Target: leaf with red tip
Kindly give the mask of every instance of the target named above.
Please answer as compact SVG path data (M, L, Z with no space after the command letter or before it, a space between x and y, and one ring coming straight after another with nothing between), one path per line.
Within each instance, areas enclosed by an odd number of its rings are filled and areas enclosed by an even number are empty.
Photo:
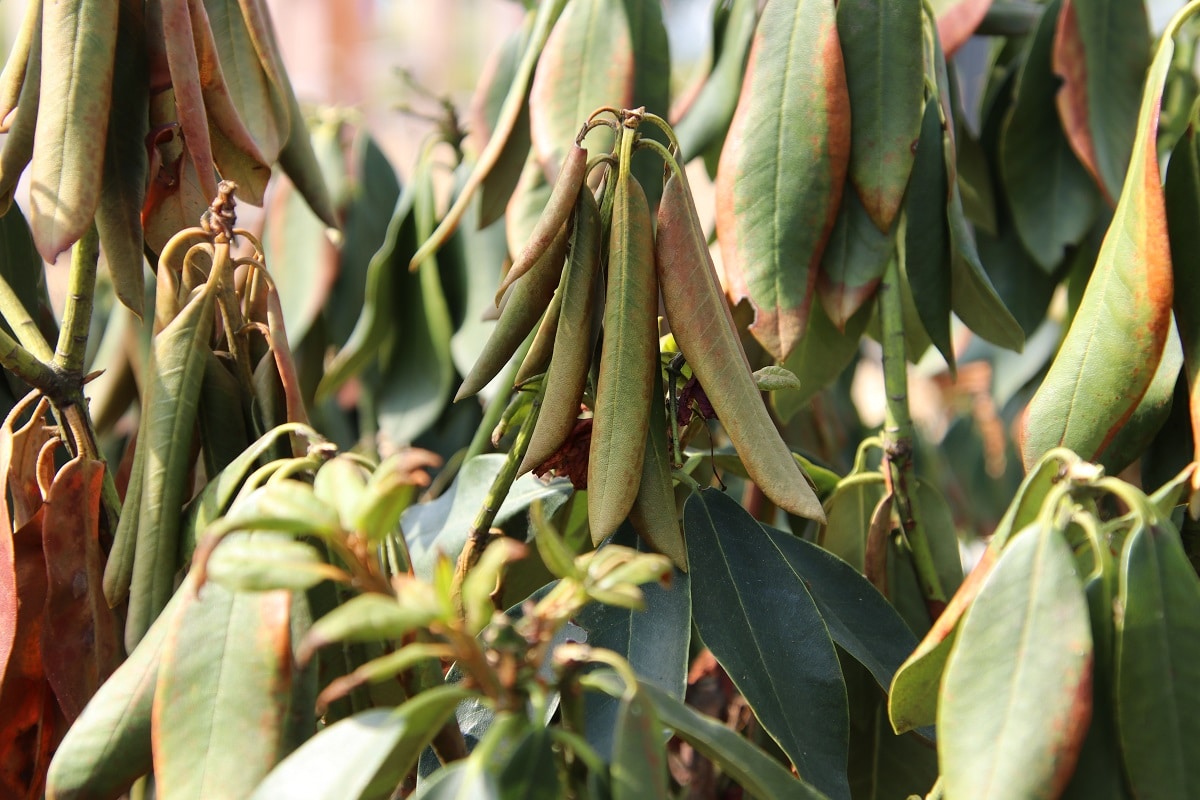
M1057 445L1067 446L1086 459L1095 460L1132 415L1154 377L1170 327L1173 284L1164 195L1157 158L1156 138L1163 87L1175 47L1169 37L1163 39L1147 78L1134 147L1134 156L1116 209L1076 315L1049 372L1028 407L1024 424L1023 456L1027 466Z
M850 104L832 0L771 0L766 6L756 32L737 110L722 152L717 179L717 227L725 268L733 286L741 286L757 312L750 331L776 360L785 359L803 335L816 284L820 261L839 209L850 156Z

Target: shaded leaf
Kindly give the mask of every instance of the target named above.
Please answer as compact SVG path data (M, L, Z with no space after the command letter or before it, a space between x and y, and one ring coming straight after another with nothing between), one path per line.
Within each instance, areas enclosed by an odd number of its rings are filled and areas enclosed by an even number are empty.
M610 770L612 785L612 797L616 800L669 797L666 745L652 703L640 684L622 698L618 712Z
M786 425L816 394L831 384L854 360L858 353L861 336L865 332L875 304L867 303L846 321L845 329L840 332L819 303L811 309L805 335L782 365L797 375L801 385L799 390L773 394L771 400L775 412ZM805 465L806 472L813 478L813 471Z
M1143 127L1147 110L1137 111L1143 92L1143 80L1161 94L1162 77L1146 76L1151 64L1149 45L1152 39L1145 4L1107 0L1081 3L1074 0L1063 0L1053 46L1053 71L1063 79L1063 87L1057 94L1058 109L1067 138L1080 161L1092 175L1110 204L1125 196L1126 172L1132 162L1139 173L1147 168L1136 163L1145 156L1138 153L1137 128Z
M841 207L822 258L817 290L824 312L821 316L856 341L857 337L849 327L850 319L864 308L870 306L892 250L893 238L887 233L882 233L875 227L855 192L843 192ZM818 313L811 310L806 337L815 326L811 315ZM802 338L799 348L806 347Z
M1136 528L1126 541L1121 560L1116 611L1116 709L1121 750L1130 782L1136 797L1192 796L1200 785L1200 764L1186 744L1200 735L1200 652L1200 585L1172 526L1167 523Z
M845 687L830 633L806 586L753 517L723 493L710 488L690 497L683 510L691 577L706 590L693 596L693 618L701 637L744 696L763 725L796 766L801 777L835 797L849 797L846 772L848 726ZM805 658L797 662L796 653L805 653Z
M1079 243L1090 228L1098 208L1095 185L1072 151L1061 126L1054 104L1059 82L1051 69L1052 49L1061 0L1055 0L1046 6L1030 43L1014 89L1014 102L1004 122L1000 140L999 165L1015 228L1024 246L1043 270L1051 273L1064 258L1064 249Z

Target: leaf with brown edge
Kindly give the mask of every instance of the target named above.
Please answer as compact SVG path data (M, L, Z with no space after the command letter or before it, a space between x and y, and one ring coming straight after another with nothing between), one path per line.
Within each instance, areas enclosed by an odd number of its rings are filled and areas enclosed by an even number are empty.
M65 0L43 5L40 101L30 174L31 224L38 251L46 261L53 262L91 226L100 195L100 179L110 107L118 13L118 0Z
M873 298L887 264L893 242L893 236L876 228L856 191L844 191L842 197L841 208L824 251L817 283L817 290L820 303L829 320L839 331L844 332L850 319ZM809 330L813 327L810 313Z
M213 160L207 112L201 88L198 59L195 47L192 23L187 0L162 0L162 32L180 126L204 196L208 199L216 198L216 174Z
M1056 96L1065 133L1076 155L1095 180L1110 205L1118 202L1127 168L1131 168L1130 153L1136 146L1135 114L1150 58L1151 35L1145 5L1121 0L1093 0L1081 3L1064 0L1053 45L1052 66L1064 83ZM1147 87L1163 81L1147 81Z
M1028 467L1053 446L1064 445L1091 461L1101 454L1134 411L1152 381L1169 331L1173 296L1173 281L1164 196L1156 152L1157 123L1164 82L1174 49L1172 39L1164 37L1147 78L1134 147L1134 156L1115 212L1078 309L1049 372L1028 407L1023 424L1023 458Z
M952 56L973 34L983 20L992 4L992 0L933 0L932 5L936 17L938 34L947 57Z
M100 502L105 468L102 462L77 457L65 465L57 475L46 499L42 542L47 574L47 594L42 632L42 649L45 673L67 720L73 723L91 697L121 661L122 652L117 633L117 623L102 591L104 557L99 540Z
M569 0L546 42L537 64L528 99L533 148L549 181L554 182L559 168L581 126L595 108L602 106L624 108L632 100L633 78L633 55L629 27L621 0ZM594 152L608 152L614 140L612 128L601 126L589 133L583 143L585 148Z
M749 298L756 313L750 331L776 360L784 360L803 335L816 284L820 261L839 209L850 156L850 106L833 4L830 0L771 0L766 6L755 35L739 102L721 157L717 177L717 227L726 273L741 295Z

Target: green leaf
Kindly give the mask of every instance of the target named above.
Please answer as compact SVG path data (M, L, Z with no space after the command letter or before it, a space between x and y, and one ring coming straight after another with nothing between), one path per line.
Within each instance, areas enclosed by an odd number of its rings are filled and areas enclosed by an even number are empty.
M145 304L144 259L144 241L141 216L148 180L149 161L145 141L149 126L148 96L149 88L144 78L146 50L146 34L141 3L120 2L113 74L112 105L108 120L108 133L105 143L103 175L95 218L106 265L119 301L140 318Z
M483 760L474 754L466 759L447 765L434 774L421 788L417 793L414 800L498 800L502 797L495 775L489 770Z
M828 317L821 302L811 308L805 335L782 365L797 375L801 385L800 390L772 395L771 401L775 411L783 422L788 422L803 408L807 407L814 396L832 383L853 361L858 353L861 336L866 330L874 308L874 303L867 303L846 322L844 330L840 331ZM806 464L805 470L811 477L816 477ZM827 253L837 245L832 244Z
M214 584L205 585L200 596L186 597L167 635L159 666L152 720L155 782L158 793L178 798L245 797L280 759L292 687L292 649L290 637L291 592L232 593Z
M917 3L891 3L872 0L842 0L837 6L837 25L844 60L851 107L851 144L849 177L871 218L880 231L888 231L901 206L914 160L913 146L921 129L921 112L924 89L921 8Z
M734 299L748 297L757 314L750 330L775 360L784 361L803 336L823 251L837 216L849 160L850 140L850 110L833 3L828 0L769 0L757 28L738 105L722 154L717 180L717 229L727 276L732 280Z
M691 639L691 618L692 604L690 575L675 568L672 573L669 589L655 583L642 585L645 607L641 612L600 603L591 603L582 610L575 621L586 633L589 645L614 651L626 659L642 681L652 684L680 700L684 697ZM590 692L586 697L585 732L589 742L602 758L610 759L619 701L607 695ZM621 527L608 543L632 547L641 552L650 552L645 543L627 525Z
M380 435L394 445L407 445L436 422L450 398L455 375L450 352L451 320L441 284L436 258L426 258L415 273L404 270L401 261L393 261L389 268L400 271L395 280L388 351L380 361L381 385L378 397ZM425 161L413 179L415 194L413 211L417 240L424 240L434 228L433 164Z
M1087 605L1069 547L1059 530L1034 524L1010 540L967 613L946 666L938 712L939 758L947 796L976 798L1057 795L1071 776L1090 719L1093 646Z
M186 578L142 640L125 661L103 684L68 731L56 750L47 774L46 793L47 800L107 800L121 796L137 778L150 772L152 767L151 738L152 705L165 639L183 602L195 591L193 580Z
M191 490L186 477L193 460L191 448L200 388L207 360L207 343L213 324L216 287L208 284L155 336L147 373L150 377L142 397L143 423L137 446L145 449L139 512L136 522L136 546L125 633L126 650L132 650L173 593L179 554L179 535L183 505Z
M1075 153L1092 174L1110 203L1127 192L1123 185L1134 150L1133 163L1138 161L1135 129L1139 99L1150 62L1149 44L1152 40L1147 11L1144 4L1109 0L1090 2L1068 0L1063 3L1052 55L1054 72L1063 79L1063 87L1057 94L1057 102L1064 129ZM1151 79L1146 85L1161 84L1161 79Z
M499 775L500 797L504 800L559 800L563 793L558 770L557 757L552 747L553 739L548 728L526 723L523 727L523 735L516 739L514 747L504 755L504 767Z
M429 623L441 614L441 609L431 590L424 605L409 603L401 604L391 596L373 593L358 595L344 602L315 622L300 647L297 657L301 662L307 661L316 649L335 642L356 642L398 640L407 633Z
M602 106L626 108L633 96L633 53L629 26L621 0L568 0L542 51L530 89L529 104L533 149L543 169L552 181L581 128L595 109ZM582 144L591 152L602 153L610 151L615 137L611 128L602 126L590 132Z
M1116 611L1116 698L1119 735L1126 770L1136 797L1190 797L1200 791L1200 764L1189 744L1200 738L1200 584L1172 525L1164 523L1136 528L1126 541L1121 560Z
M760 391L798 390L802 387L796 375L784 367L778 366L767 366L756 370L753 374L756 384Z
M869 306L885 269L894 244L893 236L876 228L855 191L847 191L842 194L841 207L823 255L817 285L820 304L831 322L856 344L857 340L851 321L863 308ZM819 312L812 310L805 338L811 335L816 324L812 318ZM807 349L803 338L797 347Z
M652 701L661 723L675 731L677 736L712 761L750 793L761 800L776 798L796 798L800 800L820 800L826 796L807 783L796 778L785 768L744 737L726 727L724 723L699 713L662 690L647 683L640 683L639 688ZM609 672L608 676L619 693L620 689L619 680Z
M231 591L265 591L275 589L305 590L324 580L348 580L349 576L340 569L324 562L320 554L311 546L282 534L257 533L252 535L234 534L222 540L207 563L207 578Z
M1171 411L1175 395L1176 384L1183 364L1183 354L1177 328L1172 321L1162 354L1150 385L1129 418L1114 435L1097 460L1111 474L1118 474L1142 456L1151 445L1155 437L1163 427Z
M1024 424L1023 458L1027 466L1057 444L1069 447L1085 459L1095 459L1125 424L1152 382L1169 332L1173 285L1164 201L1155 144L1158 110L1173 47L1169 37L1163 40L1147 78L1132 161L1119 201L1079 307L1050 370L1029 405Z
M1093 181L1071 150L1058 118L1054 104L1060 82L1053 73L1051 64L1054 36L1062 0L1055 0L1046 6L1029 44L1025 59L1016 80L1013 103L1002 128L999 151L999 166L1015 227L1022 243L1043 270L1051 274L1063 259L1065 249L1078 244L1089 230L1097 212L1098 196Z
M443 250L438 263L451 269L462 288L462 315L454 320L455 330L450 342L450 351L455 367L461 375L467 375L481 354L495 325L495 319L484 319L496 310L494 300L496 287L500 280L500 271L507 254L504 224L492 224L480 230L480 203L472 203L464 214L463 223Z
M338 270L336 249L327 236L325 223L317 217L296 187L289 182L281 181L276 185L263 222L262 242L265 260L278 289L290 347L295 350L329 302L331 288ZM341 139L341 121L325 120L314 126L312 133L313 145L322 166L330 171L322 176L326 184L345 183Z
M374 139L364 132L360 132L351 149L353 161L351 187L345 202L342 243L336 277L330 291L328 306L324 312L328 326L331 343L340 346L347 344L359 316L366 313L366 304L379 302L384 298L368 294L367 287L370 276L374 275L377 287L382 277L378 268L373 274L369 269L375 255L388 238L393 211L397 206L401 191L394 169Z
M805 584L756 521L732 499L712 488L690 496L683 511L691 578L706 591L693 595L693 618L701 637L746 699L765 728L797 767L800 776L835 797L849 797L846 770L848 727L845 686L830 632Z
M311 800L386 800L415 763L417 758L458 704L472 693L457 686L444 686L426 690L396 709L374 709L357 714L328 727L306 742L276 766L250 796L251 800L278 800L282 798L305 798Z
M666 744L651 701L640 685L622 698L618 714L610 769L613 800L631 800L645 798L669 799Z
M523 26L514 31L489 58L477 82L468 118L468 143L474 143L474 152L483 152L498 123L505 100L517 77L518 66L527 47L536 14L527 10ZM523 86L521 92L519 110L494 164L482 182L477 209L478 221L474 227L489 227L504 214L505 206L515 187L531 146L531 136L528 107ZM464 220L465 226L471 227L470 220Z
M918 146L905 206L902 263L914 300L921 324L952 370L955 364L950 332L951 297L952 293L950 234L946 211L948 200L946 157L943 151L943 131L937 99L932 97L925 105Z
M283 479L264 485L234 502L227 514L214 526L222 531L244 530L275 531L330 537L340 529L337 512L315 494L311 485L295 479Z
M865 546L873 512L886 492L882 473L864 474L854 472L852 482L837 487L826 502L827 523L819 532L818 543L828 551L847 563L859 574L865 571Z
M856 569L839 558L807 541L761 524L764 534L811 595L833 641L867 669L885 691L892 682L893 675L918 644L915 637L893 607Z

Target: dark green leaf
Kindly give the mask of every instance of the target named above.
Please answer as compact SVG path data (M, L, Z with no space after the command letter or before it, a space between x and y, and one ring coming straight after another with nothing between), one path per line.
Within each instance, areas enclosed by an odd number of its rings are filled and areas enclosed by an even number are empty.
M666 745L652 702L645 691L638 686L624 696L619 707L610 769L613 800L640 800L645 797L663 800L669 797Z
M845 191L842 196L841 207L822 258L817 287L820 303L834 326L856 341L851 320L865 306L869 306L892 251L894 240L890 234L877 229L855 191ZM808 331L812 331L814 324L810 315ZM802 339L799 348L806 348Z
M1200 737L1200 582L1189 563L1173 526L1166 522L1151 526L1140 526L1127 538L1121 561L1116 612L1116 694L1118 729L1125 765L1134 794L1139 797L1190 797L1200 791L1200 764L1189 745Z
M1004 124L1001 136L999 165L1017 233L1025 247L1044 271L1051 274L1063 259L1065 248L1078 244L1089 229L1096 214L1098 198L1094 183L1074 154L1062 130L1054 103L1060 84L1051 67L1052 49L1061 0L1055 0L1045 7L1035 33L1030 40L1025 60L1017 78L1013 104Z
M913 146L921 129L921 110L924 91L921 9L917 3L893 3L870 0L843 0L837 4L837 22L851 104L851 146L849 176L870 217L881 232L889 230L900 209L914 160Z
M690 496L683 511L691 578L705 589L693 597L693 617L701 637L749 703L759 720L797 767L801 776L835 797L849 797L846 770L848 726L845 685L829 631L807 587L756 520L731 499L714 488Z

